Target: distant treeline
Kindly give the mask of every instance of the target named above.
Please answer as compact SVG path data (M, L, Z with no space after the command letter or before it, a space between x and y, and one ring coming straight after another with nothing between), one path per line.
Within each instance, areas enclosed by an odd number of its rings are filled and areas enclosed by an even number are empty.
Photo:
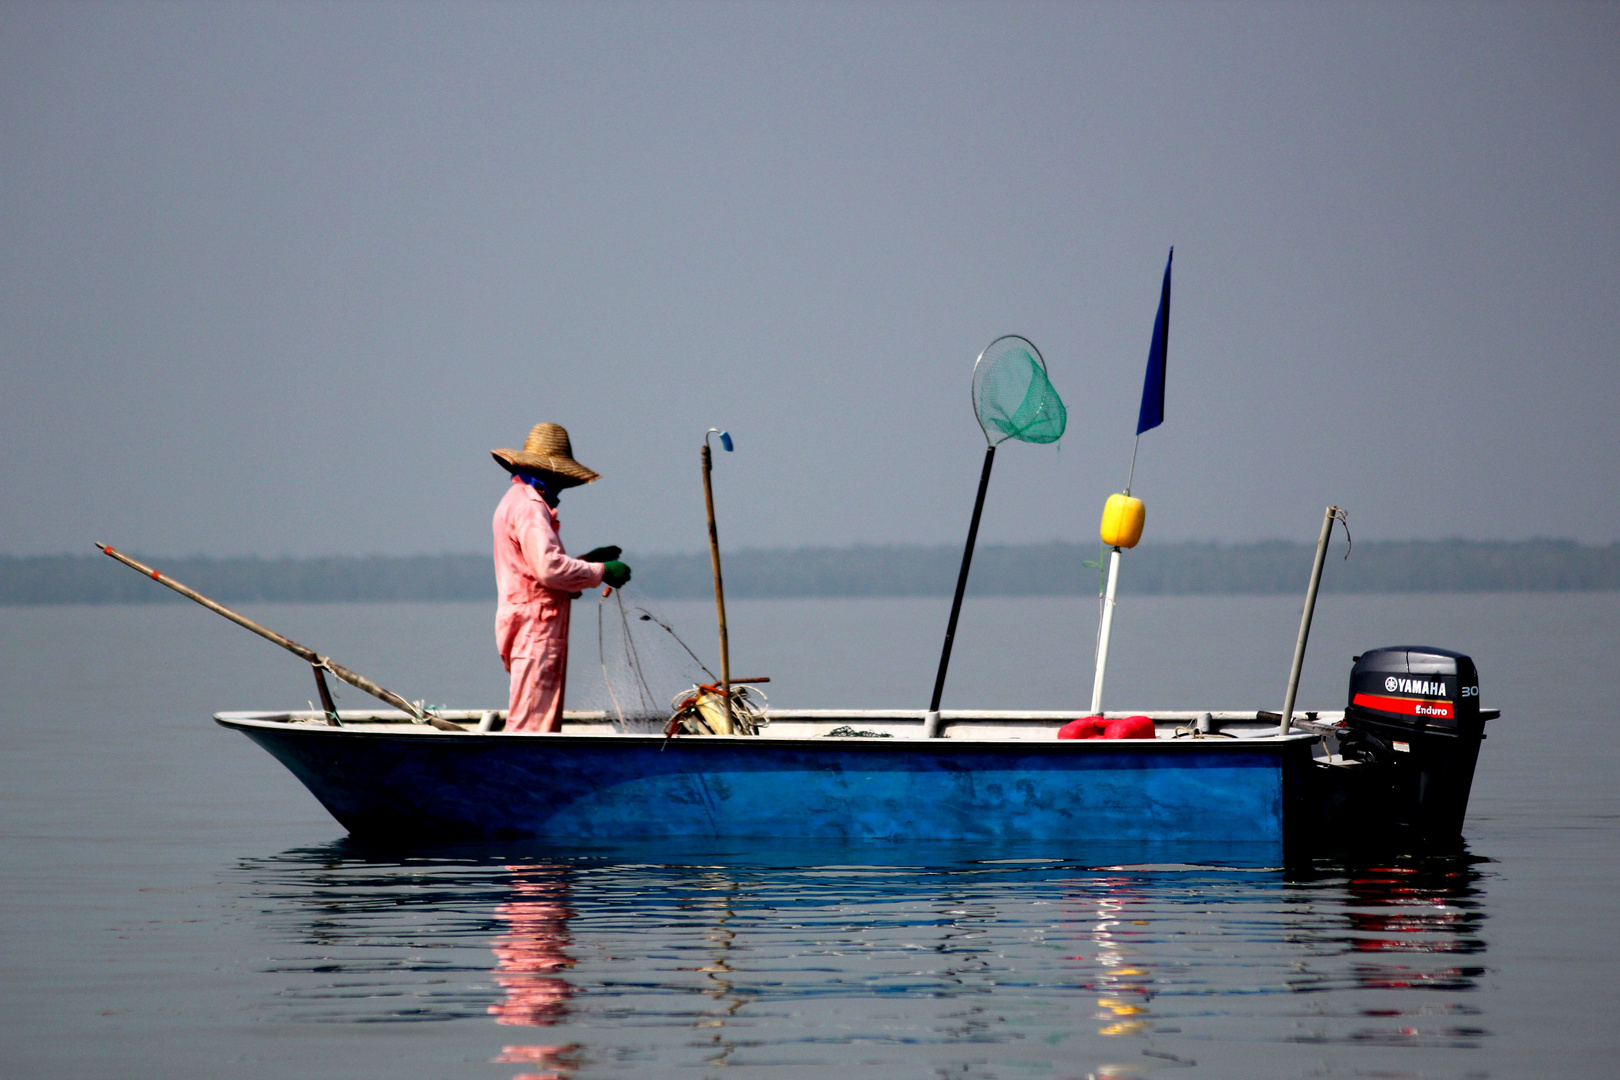
M1425 592L1614 590L1620 587L1620 543L1585 547L1569 540L1487 541L1358 542L1348 562L1338 541L1322 584L1326 592ZM494 600L494 582L490 556L478 555L265 558L151 557L143 560L221 602L285 601L303 602ZM960 563L960 546L894 546L741 550L725 554L726 595L733 598L950 595ZM1147 545L1129 553L1120 591L1133 594L1303 593L1313 553L1311 546L1278 541L1235 545L1196 543ZM0 604L133 603L179 601L178 595L100 554L77 556L0 557ZM1097 545L1057 542L1037 545L986 545L975 556L969 591L978 595L1096 595L1099 579ZM708 554L641 556L627 552L637 586L656 599L711 596L712 580Z

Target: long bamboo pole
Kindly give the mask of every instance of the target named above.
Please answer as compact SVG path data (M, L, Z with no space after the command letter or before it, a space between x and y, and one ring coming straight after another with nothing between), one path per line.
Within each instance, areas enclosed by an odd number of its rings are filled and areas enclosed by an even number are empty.
M461 727L432 715L412 702L382 687L373 681L300 644L241 615L168 576L104 544L96 543L97 547L107 555L239 625L278 645L309 663L316 671L317 682L321 689L325 688L321 672L326 671L345 682L404 712L418 723L425 723L442 730L463 731ZM327 709L329 720L336 715L328 694L323 694L323 708Z
M712 453L706 437L702 450L702 471L718 622L721 668L721 683L725 700L730 703L729 644L722 571L712 488Z
M1290 732L1294 707L1316 601L1333 524L1340 514L1338 506L1331 506L1326 509L1318 543L1299 630L1278 731L1279 736L1286 736Z

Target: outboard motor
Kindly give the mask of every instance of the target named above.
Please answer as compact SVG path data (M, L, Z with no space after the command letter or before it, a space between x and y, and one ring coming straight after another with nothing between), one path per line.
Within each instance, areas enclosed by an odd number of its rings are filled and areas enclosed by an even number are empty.
M1454 839L1460 835L1486 718L1497 715L1481 711L1477 673L1471 657L1438 647L1402 646L1376 649L1355 658L1350 681L1344 733L1339 739L1340 753L1377 771L1367 792L1376 795L1378 813L1387 814L1388 825L1434 840Z

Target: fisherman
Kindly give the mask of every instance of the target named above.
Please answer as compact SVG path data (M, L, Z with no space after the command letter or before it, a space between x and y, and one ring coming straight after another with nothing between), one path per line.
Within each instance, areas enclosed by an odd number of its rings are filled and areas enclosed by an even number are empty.
M560 538L556 510L561 490L597 480L600 475L574 460L567 431L558 424L540 423L531 430L522 450L493 449L492 457L511 474L511 486L494 512L494 562L498 595L495 629L498 651L511 677L509 708L505 731L553 732L561 727L566 678L570 605L583 591L604 583L615 589L630 581L631 569L618 559L620 548L612 546L595 549L578 559L567 556Z

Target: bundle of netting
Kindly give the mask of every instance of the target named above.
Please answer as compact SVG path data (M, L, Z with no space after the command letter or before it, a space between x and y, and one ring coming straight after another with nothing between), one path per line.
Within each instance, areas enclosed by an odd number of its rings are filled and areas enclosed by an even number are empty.
M664 731L666 737L678 734L755 735L768 723L768 700L759 688L745 685L731 685L729 703L722 686L712 683L692 686L678 694L671 704L672 712Z
M597 600L597 641L601 674L600 693L582 695L586 703L599 708L625 732L646 733L662 732L671 715L671 701L691 686L720 681L676 633L671 623L646 602L632 586L628 598L622 589Z

